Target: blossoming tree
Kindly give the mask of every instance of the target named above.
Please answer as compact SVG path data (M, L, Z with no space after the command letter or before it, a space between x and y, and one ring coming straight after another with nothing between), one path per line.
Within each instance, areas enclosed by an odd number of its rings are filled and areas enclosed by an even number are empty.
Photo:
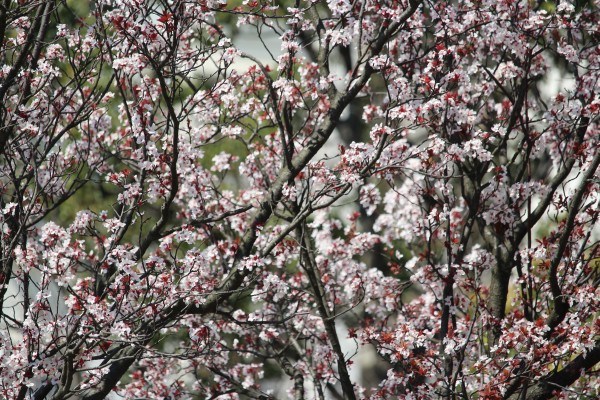
M600 394L600 288L598 217L600 208L600 12L595 1L472 0L468 1L398 0L225 1L213 0L91 0L89 17L76 14L65 0L3 0L0 6L0 269L0 397L8 399L52 399L329 398L496 399L597 398ZM380 373L361 377L358 354L374 352ZM240 35L256 44L247 51L237 45ZM278 37L280 48L265 44Z

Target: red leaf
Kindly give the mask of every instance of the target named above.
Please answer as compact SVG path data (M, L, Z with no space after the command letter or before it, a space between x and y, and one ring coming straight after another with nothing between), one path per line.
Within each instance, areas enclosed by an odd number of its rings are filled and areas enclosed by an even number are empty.
M168 13L167 11L164 11L162 15L158 20L160 22L164 24L168 22L168 21L172 19L173 15L172 13Z

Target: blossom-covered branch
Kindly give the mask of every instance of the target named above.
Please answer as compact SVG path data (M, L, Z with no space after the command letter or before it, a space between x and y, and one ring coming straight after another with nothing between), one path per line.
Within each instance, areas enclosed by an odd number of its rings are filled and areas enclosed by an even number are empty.
M0 4L0 320L0 397L10 399L196 398L495 399L595 398L599 396L600 329L599 210L600 32L598 4L591 2L360 0L265 1L185 0L95 0L76 2L32 0Z

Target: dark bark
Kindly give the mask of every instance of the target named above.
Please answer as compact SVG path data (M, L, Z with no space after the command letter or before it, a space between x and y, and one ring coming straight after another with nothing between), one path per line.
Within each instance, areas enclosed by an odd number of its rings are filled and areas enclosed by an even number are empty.
M582 372L588 372L596 366L600 361L600 343L597 342L595 346L586 354L581 354L560 370L554 372L548 376L533 384L527 391L526 400L546 400L554 397L553 393L563 391L565 387L570 386L582 376ZM509 397L512 400L518 400L522 394L516 393Z

